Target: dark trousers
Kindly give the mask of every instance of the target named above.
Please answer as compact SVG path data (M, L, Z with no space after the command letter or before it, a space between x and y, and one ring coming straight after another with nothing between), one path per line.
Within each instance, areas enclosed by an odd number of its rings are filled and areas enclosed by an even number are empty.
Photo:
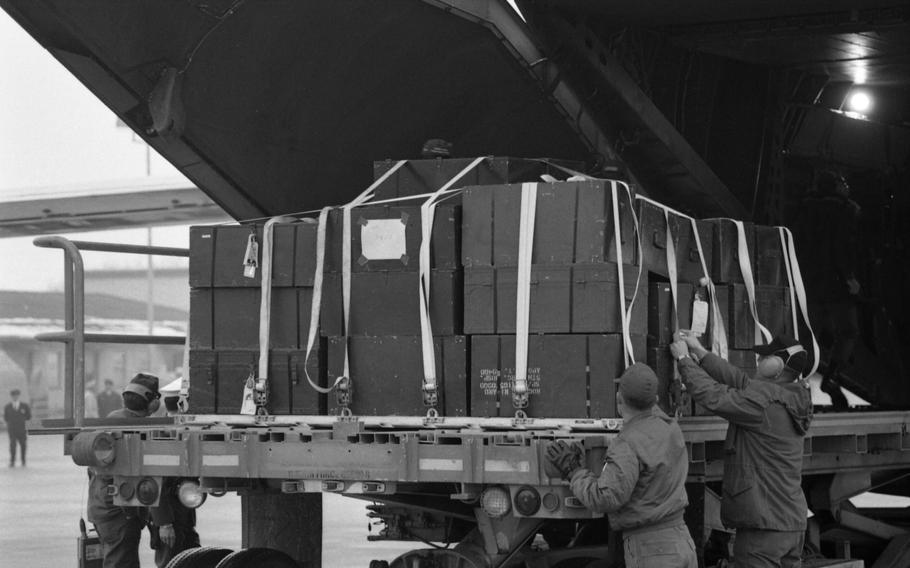
M801 558L805 535L804 531L782 531L751 529L737 529L734 544L734 563L736 568L799 568L801 564Z
M165 568L173 557L182 551L200 546L199 536L193 527L181 527L175 523L174 527L176 532L176 541L174 546L170 547L159 540L157 548L155 548L155 563L158 568ZM158 531L157 527L150 526L150 531Z
M16 455L17 443L20 449L21 461L22 465L25 465L26 461L27 437L27 432L19 432L9 431L10 463L11 467L14 464Z
M103 568L140 568L139 555L139 548L141 533L144 523L138 516L128 516L121 511L119 514L103 521L94 523L102 545L103 561Z
M674 526L663 527L657 529L624 534L624 555L626 568L698 568L698 562L694 543L685 524Z

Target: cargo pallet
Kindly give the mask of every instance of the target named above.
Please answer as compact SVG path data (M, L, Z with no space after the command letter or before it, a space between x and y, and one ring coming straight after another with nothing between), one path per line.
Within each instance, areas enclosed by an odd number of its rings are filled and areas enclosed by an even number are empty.
M504 566L554 566L563 562L583 564L617 554L616 537L573 497L565 482L547 477L543 465L545 446L557 438L583 443L588 467L596 471L609 444L623 425L621 419L544 419L518 415L513 418L443 417L432 411L423 416L181 415L129 423L83 417L84 344L93 341L115 343L181 343L185 338L84 334L82 250L186 256L182 249L75 242L59 237L40 237L34 244L65 251L66 331L40 336L43 340L65 342L67 412L63 420L45 420L43 433L65 434L65 451L79 465L92 467L113 477L117 502L153 506L158 500L138 501L139 483L161 488L164 477L197 478L203 491L216 495L237 491L243 499L244 548L267 547L281 550L299 561L318 566L321 561L321 493L334 493L373 502L370 515L386 525L372 540L414 540L455 544L450 548L419 548L400 556L391 566L431 565L464 568ZM910 545L905 514L883 520L852 506L850 497L910 478L910 411L817 414L805 441L803 486L813 516L809 532L812 544L834 539L839 553L849 558L850 545L889 545L875 566L902 566ZM689 458L687 525L695 538L702 565L712 565L712 554L724 555L730 536L719 521L719 493L727 423L717 417L681 417ZM541 548L527 545L550 528L591 522L600 538ZM850 561L822 566L856 566Z

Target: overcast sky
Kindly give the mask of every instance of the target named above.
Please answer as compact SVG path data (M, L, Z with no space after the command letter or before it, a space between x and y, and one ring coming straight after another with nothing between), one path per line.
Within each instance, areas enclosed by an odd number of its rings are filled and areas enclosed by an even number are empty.
M127 128L116 127L116 116L95 97L4 12L0 9L0 197L25 193L31 188L123 179L134 179L146 176L146 152L144 143ZM0 289L48 290L62 288L62 251L34 248L30 238L0 239ZM147 239L147 229L98 233L81 233L73 237L82 240L125 242L144 244ZM153 244L163 246L187 246L186 228L164 227L153 229ZM125 258L134 266L144 265L146 257L128 257L92 253L86 255L86 268L123 263ZM172 177L180 174L162 158L153 153L150 170L153 177Z

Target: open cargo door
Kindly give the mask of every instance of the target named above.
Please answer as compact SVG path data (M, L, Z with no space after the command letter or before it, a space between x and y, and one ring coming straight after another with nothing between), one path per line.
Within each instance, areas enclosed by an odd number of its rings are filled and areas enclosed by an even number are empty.
M500 155L568 158L593 165L619 162L613 150L617 143L542 51L528 27L504 1L359 1L327 2L280 0L267 3L219 0L212 2L139 2L51 0L0 0L0 5L120 117L231 215L242 219L308 210L330 203L341 203L356 195L372 179L371 160L418 156L424 140L441 137L453 143L455 156ZM744 210L702 163L693 164L691 151L668 165L666 151L658 161L633 161L630 175L647 182L644 192L677 193L688 188L707 214L740 214Z

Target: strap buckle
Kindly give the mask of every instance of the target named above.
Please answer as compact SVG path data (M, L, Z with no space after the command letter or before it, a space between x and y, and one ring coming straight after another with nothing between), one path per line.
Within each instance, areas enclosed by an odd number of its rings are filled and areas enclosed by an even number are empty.
M336 397L336 403L344 410L350 410L347 408L351 405L352 397L353 384L350 378L345 376L339 378L335 391Z

